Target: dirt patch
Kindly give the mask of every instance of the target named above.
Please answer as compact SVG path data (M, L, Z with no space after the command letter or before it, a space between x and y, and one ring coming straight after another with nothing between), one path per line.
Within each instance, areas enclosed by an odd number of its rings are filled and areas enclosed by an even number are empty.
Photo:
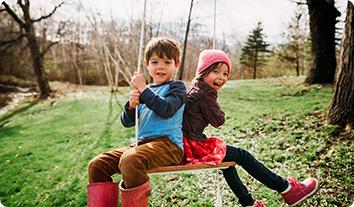
M35 92L29 92L25 93L21 92L13 92L15 93L0 94L0 99L3 105L1 106L0 107L0 116L4 115L4 114L13 109L19 104L28 99L31 98L35 97L37 93Z
M62 82L54 81L56 82L51 82L50 84L52 91L51 98L55 98L54 99L69 95L70 94L80 93L85 90L86 87L69 83L70 82Z
M25 88L17 86L9 85L3 85L4 91L0 92L0 117L15 108L21 103L25 101L30 99L34 99L39 96L37 91L33 90L33 87L29 88ZM52 104L56 102L56 100L62 97L70 94L74 94L78 93L79 94L83 91L85 87L72 84L65 82L51 82L50 84L52 91L50 98Z

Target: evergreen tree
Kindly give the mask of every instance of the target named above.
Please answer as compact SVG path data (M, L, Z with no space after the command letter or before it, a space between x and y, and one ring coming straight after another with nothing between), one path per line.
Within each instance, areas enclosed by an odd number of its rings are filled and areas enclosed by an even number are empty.
M270 51L266 48L270 45L263 39L265 39L265 35L263 32L263 27L261 22L258 22L256 27L251 31L241 51L241 56L240 60L242 65L249 67L253 69L253 79L256 79L257 68L260 66L264 65L266 61L266 57L265 54Z

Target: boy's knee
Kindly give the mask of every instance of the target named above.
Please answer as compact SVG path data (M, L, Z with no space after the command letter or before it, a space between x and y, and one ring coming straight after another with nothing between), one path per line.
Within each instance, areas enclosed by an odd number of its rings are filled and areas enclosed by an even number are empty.
M91 174L96 170L100 168L99 165L100 167L100 161L98 159L94 158L95 159L90 160L90 162L89 162L87 167L89 175L90 174Z
M143 169L143 163L139 155L132 153L127 152L129 153L124 153L121 158L119 164L119 168L122 173L122 174L130 172L136 170Z

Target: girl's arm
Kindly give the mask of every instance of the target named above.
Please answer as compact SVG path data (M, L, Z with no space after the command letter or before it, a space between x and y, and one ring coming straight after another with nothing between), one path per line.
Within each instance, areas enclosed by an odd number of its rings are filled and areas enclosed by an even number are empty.
M201 108L204 118L214 127L218 127L224 124L225 120L224 113L217 102L217 94L215 90L208 90L204 92L203 97L200 101Z

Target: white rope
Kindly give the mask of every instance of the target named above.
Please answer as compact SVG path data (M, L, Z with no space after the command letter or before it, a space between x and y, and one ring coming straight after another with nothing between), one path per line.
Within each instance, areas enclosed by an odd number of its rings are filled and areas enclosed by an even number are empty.
M144 32L145 20L146 4L146 0L144 0L143 14L141 22L142 26L141 24L140 38L139 47L138 59L137 72L139 72L140 74L141 68L142 53L144 38Z
M215 49L216 45L216 0L214 0L214 10L213 25L213 48L211 49ZM208 127L209 135L211 138L212 134L212 130L210 125Z
M216 0L214 0L214 15L213 22L214 20L213 25L213 49L215 49L216 45Z
M137 71L139 74L141 69L142 53L143 46L144 34L145 19L146 5L146 0L144 0L143 17L142 15L141 24L140 41L139 45L138 62ZM138 108L138 106L137 104L135 111L135 143L136 147L138 143L139 123Z
M216 181L216 189L217 187L216 191L215 200L214 206L217 207L222 207L222 195L220 185L221 185L221 181L220 177L222 173L222 171L220 175L220 170L216 171L216 177L215 175Z
M216 190L215 207L222 207L222 194L220 184L221 186L221 179L220 179L222 172L223 171L219 170L216 173L216 179L217 183ZM216 47L216 0L214 0L214 11L213 34L213 49L217 48ZM209 124L209 133L211 136L211 127Z

